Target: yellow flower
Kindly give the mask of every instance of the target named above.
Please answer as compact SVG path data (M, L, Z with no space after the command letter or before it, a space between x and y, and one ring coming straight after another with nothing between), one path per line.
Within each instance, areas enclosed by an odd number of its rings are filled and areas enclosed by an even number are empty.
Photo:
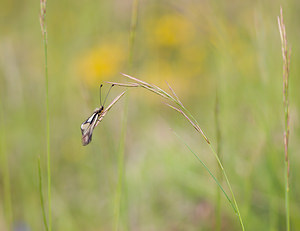
M121 71L121 67L124 61L125 56L123 47L115 43L110 42L108 43L103 43L99 46L96 47L82 55L79 59L77 68L79 73L83 79L88 85L93 86L98 86L100 82L105 81L111 79L112 76Z
M166 15L157 20L154 25L153 36L153 42L161 46L168 47L175 47L179 45L182 45L190 41L193 37L194 33L194 29L191 23L186 19L177 15L173 15L169 14L171 15Z

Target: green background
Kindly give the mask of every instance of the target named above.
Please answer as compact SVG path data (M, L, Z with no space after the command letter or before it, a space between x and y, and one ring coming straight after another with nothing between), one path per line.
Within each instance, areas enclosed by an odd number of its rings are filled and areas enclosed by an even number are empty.
M91 144L82 147L80 126L99 105L99 84L108 81L127 82L120 72L127 73L167 90L166 81L172 86L183 103L197 120L214 147L217 148L215 114L216 95L218 91L220 109L221 151L223 162L237 199L246 230L285 230L284 177L284 150L283 139L284 123L281 44L277 21L282 4L288 40L292 50L291 60L290 97L291 132L290 137L290 202L292 230L300 230L300 187L297 179L300 175L299 144L299 74L300 4L297 0L281 1L195 1L191 0L157 1L140 1L132 64L129 68L129 38L132 9L132 0L96 1L89 0L83 1L47 1L47 14L51 157L53 230L85 230L89 231L113 230L115 226L114 211L118 177L118 157L125 103L128 102L128 116L126 127L124 181L120 218L119 230L214 230L216 221L215 210L218 187L210 176L172 131L176 131L209 167L214 174L218 174L217 164L207 144L182 116L162 104L165 100L143 89L130 88L128 98L122 98L108 113L94 132ZM15 230L43 230L43 221L39 193L37 158L41 158L44 197L47 198L46 152L46 119L44 61L44 53L39 18L40 6L38 1L17 1L3 0L0 9L0 130L1 148L0 187L0 230L8 230L8 223L11 218ZM241 230L237 217L222 193L222 230ZM114 86L107 100L112 101L123 89ZM105 85L101 95L105 95L109 85ZM12 189L7 191L7 178Z

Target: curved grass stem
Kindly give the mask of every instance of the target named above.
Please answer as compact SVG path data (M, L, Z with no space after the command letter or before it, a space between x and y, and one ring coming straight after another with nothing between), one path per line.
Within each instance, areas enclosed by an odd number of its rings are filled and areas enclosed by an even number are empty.
M208 171L215 180L232 206L239 219L241 226L243 231L245 230L241 215L232 189L231 185L224 168L221 162L219 157L216 152L213 148L210 142L204 133L196 119L193 116L184 106L181 102L173 89L168 85L171 91L171 95L157 86L146 82L123 73L123 76L130 79L134 83L129 83L130 87L141 87L150 91L170 101L178 106L178 108L167 103L165 104L183 115L187 120L195 129L205 140L209 146L213 153L217 161L224 176L232 197L233 203L231 201L215 177L211 173L204 163L200 161L202 164ZM116 85L124 87L125 85L122 83L113 83Z
M209 144L209 146L218 162L219 165L221 170L222 171L224 176L229 189L235 206L236 213L238 217L243 231L245 230L243 222L239 209L238 205L236 201L235 196L232 189L230 182L228 178L225 170L219 158L219 157L213 148L211 144Z
M237 211L234 204L233 204L228 195L223 188L218 180L214 175L209 169L207 166L199 157L190 147L177 133L173 131L173 133L177 136L180 141L184 143L184 144L189 150L197 159L203 166L206 170L209 173L216 183L225 196L228 201L234 210L236 214L237 212Z

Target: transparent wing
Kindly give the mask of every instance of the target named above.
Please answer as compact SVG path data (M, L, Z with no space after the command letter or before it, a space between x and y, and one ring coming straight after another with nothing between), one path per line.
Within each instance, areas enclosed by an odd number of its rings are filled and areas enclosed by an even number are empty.
M82 143L84 146L90 143L92 139L92 136L94 128L100 123L106 114L117 101L124 95L126 91L124 91L114 99L111 103L106 109L103 110L102 111L103 107L99 110L100 109L96 109L92 115L84 122L81 125L82 139Z
M83 122L81 126L82 138L82 143L84 146L90 143L92 139L92 137L93 131L95 127L99 116L98 113L93 113L84 123Z

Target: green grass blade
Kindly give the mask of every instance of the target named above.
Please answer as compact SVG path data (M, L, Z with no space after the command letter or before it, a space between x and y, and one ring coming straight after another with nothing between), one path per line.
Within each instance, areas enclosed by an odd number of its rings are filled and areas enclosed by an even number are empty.
M48 88L49 90L48 77L48 49L47 38L46 17L46 7L47 3L46 0L41 0L40 4L41 8L40 21L42 34L43 36L44 54L44 58L45 66L44 64L45 72L45 90L46 94L45 98L46 108L46 137L47 149L46 147L47 153L46 152L47 158L47 170L48 190L48 217L49 231L53 230L52 229L52 211L51 204L52 206L51 199L51 179L50 148L50 126L49 105L49 93Z
M1 109L0 116L0 129L1 127L0 136L0 151L1 171L3 178L3 193L4 199L3 197L4 205L4 211L8 230L12 230L13 216L12 208L11 191L10 177L9 166L6 147L5 125L4 118L4 110L3 101L2 103L0 98L0 111Z
M220 159L221 160L222 160L221 149L221 139L220 120L220 114L219 95L219 90L217 86L216 93L215 112L215 119L216 135L217 149L217 153ZM215 230L217 231L221 231L221 225L222 220L221 213L221 191L219 190L217 190L216 197L216 212L215 210L216 218L216 225ZM220 168L218 168L218 180L221 181L222 181L222 172Z
M138 17L138 12L139 0L134 0L133 3L132 10L131 25L130 30L129 47L129 71L131 72L132 67L133 63L133 55L134 45L136 34L137 21Z
M45 70L46 90L46 107L47 111L46 118L47 133L46 137L47 141L47 166L48 186L48 208L49 226L49 230L51 231L52 229L52 221L51 194L51 170L50 147L50 125L49 106L49 102L48 83L48 75L47 48L47 43L44 39L45 55Z
M213 153L222 171L225 178L227 184L229 188L232 198L233 201L235 206L235 211L236 211L243 231L245 230L243 222L239 209L238 205L236 201L235 196L232 189L230 182L227 176L227 174L217 154L211 144L209 144L209 146Z
M124 173L125 163L124 164L125 145L126 133L127 129L128 113L129 95L127 92L124 107L121 136L118 157L118 180L115 198L114 221L114 230L117 231L119 228L120 219L120 215L122 200L123 195L123 202L127 208L127 196L123 193L123 189L126 185ZM129 38L129 53L128 68L130 73L132 71L133 63L133 51L136 33L136 29L138 16L138 12L139 0L134 0L133 2L132 9L131 22ZM128 229L128 221L124 228L127 227Z
M211 176L214 180L223 193L234 210L237 215L238 213L238 212L235 207L235 206L223 188L218 180L214 175L209 169L207 166L199 157L190 147L175 131L173 131L174 133L177 137L189 150L203 166L206 170Z
M43 219L45 230L47 231L49 230L48 227L46 215L44 200L42 186L42 177L41 170L40 157L38 157L38 163L37 161L38 169L39 185L39 190L41 206L42 207Z
M225 178L227 184L230 190L235 210L236 211L243 231L245 230L240 212L230 183L224 168L222 164L218 155L213 148L210 142L199 125L197 121L187 109L183 106L181 102L178 101L176 95L175 98L170 95L158 87L154 85L149 84L144 81L138 79L134 77L130 76L126 74L121 74L124 76L136 82L142 87L163 97L168 99L176 104L179 108L177 108L168 104L165 105L169 106L174 109L185 117L202 136L206 141L213 153ZM120 84L120 86L122 85L124 84ZM172 92L174 95L173 91Z

